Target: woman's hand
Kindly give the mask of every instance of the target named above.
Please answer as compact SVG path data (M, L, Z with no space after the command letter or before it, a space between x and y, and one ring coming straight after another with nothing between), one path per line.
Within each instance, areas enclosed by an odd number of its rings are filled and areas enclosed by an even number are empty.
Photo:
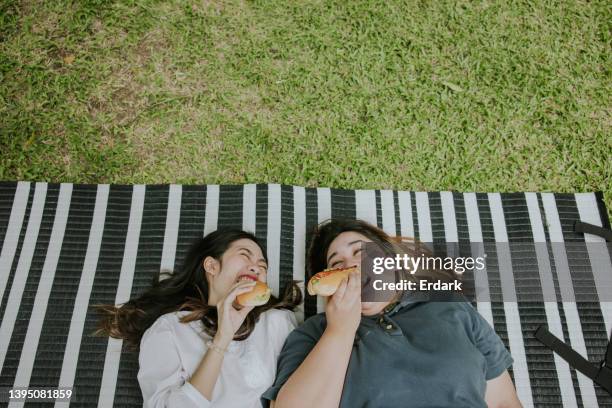
M361 317L361 281L359 272L355 271L349 274L348 280L344 279L336 291L328 300L325 310L327 322L327 328L330 332L335 333L352 336L356 331L359 325Z
M235 283L230 289L224 298L217 303L218 329L213 342L224 349L232 340L235 334L241 326L249 312L255 307L253 306L247 306L237 310L233 305L238 295L252 291L257 282L250 280L246 280Z

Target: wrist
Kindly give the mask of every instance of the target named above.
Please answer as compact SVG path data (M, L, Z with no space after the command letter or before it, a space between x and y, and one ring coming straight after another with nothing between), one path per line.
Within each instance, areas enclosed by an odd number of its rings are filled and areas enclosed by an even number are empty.
M331 326L327 326L324 332L326 335L337 339L349 341L353 341L356 331L356 327L354 330L349 328L344 328Z
M232 341L233 337L217 333L211 341L213 344L223 349L226 349L230 343Z

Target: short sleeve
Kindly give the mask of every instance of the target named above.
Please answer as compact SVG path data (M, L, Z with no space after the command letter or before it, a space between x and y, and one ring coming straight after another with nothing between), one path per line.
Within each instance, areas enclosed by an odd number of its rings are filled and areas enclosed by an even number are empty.
M465 303L466 307L469 311L472 322L472 334L477 347L484 357L486 362L486 370L485 377L486 381L496 378L512 365L514 361L510 353L506 348L503 342L493 328L471 304Z
M144 335L141 341L139 357L139 371L137 377L143 396L144 408L203 408L211 407L211 403L191 384L186 381L188 375L182 365L174 340L174 334L167 322L159 319Z
M313 325L306 322L304 324L291 332L287 337L278 359L276 379L272 386L265 391L261 398L263 407L269 407L269 400L275 400L281 388L293 373L305 359L310 352L314 347L320 337L320 333L318 334L312 329Z

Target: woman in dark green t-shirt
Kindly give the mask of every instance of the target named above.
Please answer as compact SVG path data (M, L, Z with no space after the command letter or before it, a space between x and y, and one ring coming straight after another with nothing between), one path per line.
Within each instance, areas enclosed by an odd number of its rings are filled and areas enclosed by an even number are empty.
M411 292L399 293L387 302L361 302L361 279L359 273L352 273L326 302L325 312L311 317L289 335L279 357L276 381L262 396L262 404L276 408L323 407L374 407L378 408L403 406L418 407L522 407L507 369L513 360L503 343L491 327L470 304L464 301L431 302ZM321 225L313 237L308 256L308 271L310 275L327 268L347 267L360 264L362 243L373 242L382 248L390 248L395 240L378 228L360 220L333 220Z

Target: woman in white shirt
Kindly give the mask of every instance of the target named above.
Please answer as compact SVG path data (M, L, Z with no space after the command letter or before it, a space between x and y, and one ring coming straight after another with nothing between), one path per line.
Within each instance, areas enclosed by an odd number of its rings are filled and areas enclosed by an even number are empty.
M236 297L251 290L257 280L266 282L267 270L267 257L263 246L254 235L240 230L227 229L215 231L194 244L186 256L182 270L172 274L165 272L170 277L161 280L155 275L150 290L118 307L114 305L97 305L97 309L104 315L95 334L124 339L128 347L139 351L139 365L138 380L143 394L144 408L237 407L243 408L261 407L260 396L273 382L276 374L276 362L286 337L297 326L292 310L301 302L302 294L295 282L289 285L282 299L272 297L266 305L238 309L234 306Z

